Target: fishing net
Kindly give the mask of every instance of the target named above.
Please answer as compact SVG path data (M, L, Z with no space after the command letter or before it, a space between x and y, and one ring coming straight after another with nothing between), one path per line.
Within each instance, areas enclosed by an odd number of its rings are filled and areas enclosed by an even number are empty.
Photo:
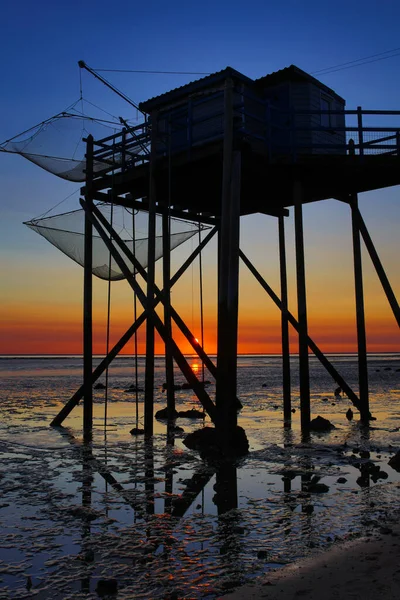
M25 132L0 145L2 151L19 154L27 159L59 177L70 181L81 182L85 180L85 163L86 144L83 140L90 134L95 139L101 139L119 133L122 129L122 125L116 121L97 119L81 114L73 112L64 112L47 120ZM96 160L93 167L95 174L110 164ZM119 158L115 156L115 167L119 165Z
M77 263L84 267L84 210L80 209L67 213L34 219L25 223L28 227L42 236ZM113 206L101 203L96 206L107 219L143 267L147 268L148 237L143 237L143 233L147 228L148 214L143 211L133 212L121 206ZM116 262L110 256L108 248L100 236L94 230L93 237L93 274L102 280L121 280L125 278ZM170 245L171 251L195 235L198 231L198 225L176 219L170 219ZM156 235L156 261L162 256L162 235ZM161 229L161 218L157 217L157 228ZM132 274L134 269L131 264Z

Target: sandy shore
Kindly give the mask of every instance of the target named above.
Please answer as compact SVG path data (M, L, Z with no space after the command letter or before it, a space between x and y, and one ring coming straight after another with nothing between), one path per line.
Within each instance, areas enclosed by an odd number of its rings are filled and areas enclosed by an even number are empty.
M377 535L348 542L335 546L327 551L283 568L269 572L265 577L251 585L244 586L233 593L223 596L223 600L255 599L282 600L297 600L301 598L312 600L398 600L400 596L400 526L383 528Z

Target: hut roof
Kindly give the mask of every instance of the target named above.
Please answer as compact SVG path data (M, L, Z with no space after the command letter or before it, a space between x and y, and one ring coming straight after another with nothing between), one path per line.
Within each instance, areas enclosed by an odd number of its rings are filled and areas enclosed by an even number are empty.
M255 80L256 87L266 87L270 85L274 85L288 81L293 82L307 82L312 83L324 91L328 94L333 96L344 103L346 101L333 90L315 78L298 67L292 64L290 66L259 78Z
M222 70L217 72L216 72L194 81L149 99L139 104L140 109L147 113L164 105L175 102L182 98L194 93L198 92L215 84L219 83L229 77L234 79L243 81L249 84L253 84L253 80L244 75L229 66Z
M142 102L139 105L140 110L149 113L153 110L169 105L189 96L220 83L229 77L246 83L259 89L271 85L278 84L285 81L300 82L304 81L313 83L328 94L332 95L344 103L344 100L330 88L325 85L304 71L294 65L290 66L262 77L254 80L246 76L229 66L222 70L211 74L171 90Z

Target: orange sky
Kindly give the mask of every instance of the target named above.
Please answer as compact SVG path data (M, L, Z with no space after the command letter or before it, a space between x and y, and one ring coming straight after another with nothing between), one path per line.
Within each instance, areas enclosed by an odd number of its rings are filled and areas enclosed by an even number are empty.
M2 268L3 281L8 283L2 286L0 321L0 354L58 353L75 354L82 352L82 288L83 270L41 238L33 237L32 242L37 244L37 250L29 255L10 256ZM352 262L350 226L347 218L339 233L332 225L332 214L348 209L337 202L330 214L329 204L318 214L319 207L305 208L306 265L309 334L324 352L353 352L357 351L356 340L353 267ZM279 311L245 266L240 271L239 353L277 353L281 352ZM363 262L368 351L373 352L400 352L399 329L369 258L364 251ZM242 220L242 248L279 296L279 273L277 246L276 221L259 216ZM196 337L200 338L200 325L198 264L195 263L173 289L172 303ZM205 334L205 350L211 354L216 353L216 243L214 239L203 255ZM386 228L381 225L372 232L395 293L400 293L400 275L397 262L398 252L396 221L393 217L387 219ZM133 321L133 296L126 282L114 282L112 286L112 312L111 340L114 344ZM107 283L94 278L94 353L105 353L105 336ZM287 219L289 307L296 317L295 267L292 222ZM173 272L192 250L188 242L186 249L174 251ZM183 352L191 352L191 346L179 335L175 337ZM139 335L139 352L144 353L144 326ZM291 350L297 352L296 336L292 331ZM157 338L156 353L163 353L162 342ZM133 347L131 343L124 351L132 354ZM318 227L313 216L318 215ZM156 275L160 277L160 264Z

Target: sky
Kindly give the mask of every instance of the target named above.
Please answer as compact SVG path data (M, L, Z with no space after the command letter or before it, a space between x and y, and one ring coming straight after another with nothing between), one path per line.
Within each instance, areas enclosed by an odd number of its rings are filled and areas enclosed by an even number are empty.
M399 2L388 0L379 4L370 0L328 3L288 0L284 4L257 0L241 1L164 2L149 0L145 3L92 1L60 3L24 0L3 5L0 32L2 42L0 143L66 108L80 98L80 74L77 62L83 60L94 69L125 69L170 71L215 72L229 65L253 79L293 64L314 75L345 98L347 108L400 110L400 52L381 54L398 47ZM0 354L56 353L80 353L82 349L82 297L83 269L21 223L44 213L80 188L48 173L18 156L0 153L1 207L0 234ZM325 352L356 352L354 285L352 263L350 208L337 201L329 200L304 207L304 222L309 325L310 334ZM280 314L258 284L243 267L240 273L239 353L280 353ZM400 208L398 186L359 195L359 206L397 297L400 293L400 273L398 268ZM399 330L365 249L363 255L368 351L399 351ZM241 247L279 295L277 222L271 217L256 215L241 219ZM193 75L108 73L103 74L137 103L197 78ZM216 245L212 242L204 253L205 347L212 354L216 349ZM173 291L173 304L199 338L200 326L198 268L196 263ZM135 120L135 111L84 71L81 80L83 97L113 115ZM132 295L124 281L112 285L111 339L115 341L132 322ZM103 281L94 282L94 352L104 353L107 287ZM293 219L292 210L286 224L287 231L290 310L296 315ZM321 76L317 71L373 55L380 55L355 68L343 68ZM176 268L194 247L191 241L173 254ZM62 212L78 208L77 193L57 207ZM291 351L297 352L296 340L292 337ZM163 352L159 339L155 350ZM183 352L189 347L181 340ZM141 331L140 350L144 349Z

